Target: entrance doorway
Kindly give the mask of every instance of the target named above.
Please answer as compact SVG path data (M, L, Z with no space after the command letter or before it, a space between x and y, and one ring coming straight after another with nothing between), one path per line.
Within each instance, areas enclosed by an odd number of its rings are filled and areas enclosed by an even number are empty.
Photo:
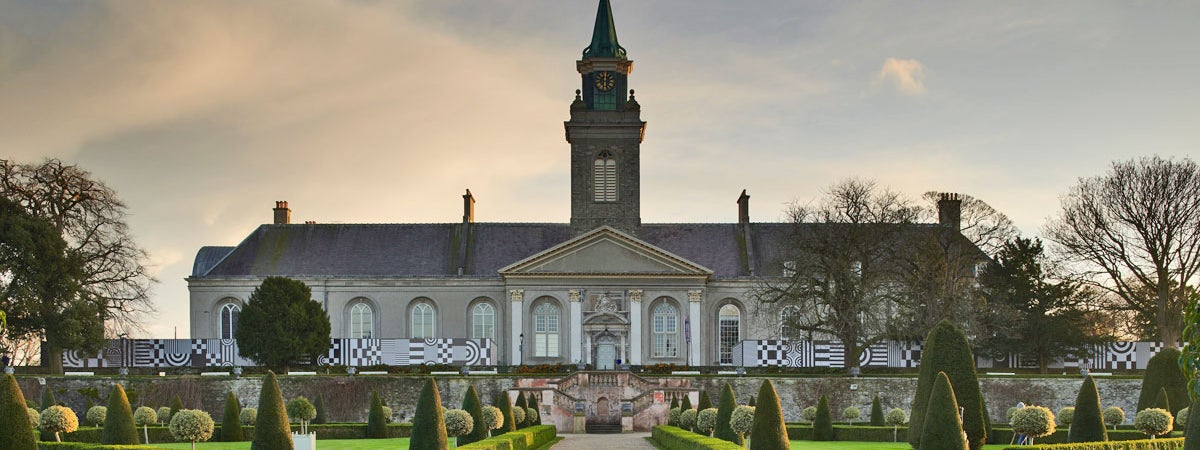
M614 344L610 342L601 342L597 348L597 353L596 368L599 370L612 370L615 368L616 350Z

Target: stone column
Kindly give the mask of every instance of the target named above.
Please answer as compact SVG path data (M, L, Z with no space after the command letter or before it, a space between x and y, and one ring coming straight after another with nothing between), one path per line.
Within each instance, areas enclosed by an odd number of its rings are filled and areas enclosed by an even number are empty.
M618 359L624 364L629 364L628 357L626 350L627 338L627 334L621 333L620 336L618 351Z
M570 361L573 364L583 361L582 354L583 350L582 329L581 291L576 289L568 291L570 314L571 339L569 345L571 346Z
M628 296L630 300L630 354L628 363L632 365L642 365L642 299L643 291L639 289L628 290Z
M585 336L585 345L583 353L584 353L584 360L585 364L591 364L591 350L592 346L591 339L591 333Z
M701 365L701 347L700 343L701 339L701 324L702 320L701 311L701 303L703 299L703 290L691 290L687 292L689 303L689 314L691 341L689 345L689 365Z
M509 291L510 301L510 320L511 324L510 331L510 345L511 351L509 359L511 364L516 365L521 364L523 359L522 348L522 340L521 336L523 332L522 322L523 314L523 305L524 289L512 289Z

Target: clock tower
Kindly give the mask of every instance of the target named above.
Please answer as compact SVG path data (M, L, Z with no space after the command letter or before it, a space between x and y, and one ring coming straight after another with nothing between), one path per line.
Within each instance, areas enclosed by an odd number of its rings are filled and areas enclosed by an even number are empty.
M571 144L571 236L577 236L600 226L607 225L636 236L640 221L640 148L646 125L640 118L640 107L628 85L628 79L633 63L618 42L609 1L600 0L591 42L575 65L582 78L582 86L571 106L571 119L565 123L567 141Z

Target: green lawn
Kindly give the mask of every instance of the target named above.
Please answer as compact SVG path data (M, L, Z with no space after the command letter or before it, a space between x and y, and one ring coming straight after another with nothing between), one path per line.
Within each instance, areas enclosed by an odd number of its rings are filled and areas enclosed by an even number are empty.
M318 448L346 450L366 450L385 449L389 450L408 449L409 438L396 438L394 439L360 439L338 440L317 440ZM206 450L248 450L252 444L248 441L235 443L217 442L196 443L196 448ZM190 443L157 444L151 444L158 447L178 449L190 449Z

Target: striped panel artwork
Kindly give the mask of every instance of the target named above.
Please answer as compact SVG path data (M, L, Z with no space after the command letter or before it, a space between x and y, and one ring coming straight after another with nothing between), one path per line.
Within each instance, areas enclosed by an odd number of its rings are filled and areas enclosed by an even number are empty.
M64 368L89 368L112 367L154 368L189 367L196 368L250 366L256 365L253 361L239 355L236 341L231 339L126 339L109 341L97 354L86 354L76 351L64 352L63 361ZM490 339L332 339L329 352L316 358L316 363L322 365L342 365L360 367L384 364L390 365L439 364L488 366L495 364L494 342Z

